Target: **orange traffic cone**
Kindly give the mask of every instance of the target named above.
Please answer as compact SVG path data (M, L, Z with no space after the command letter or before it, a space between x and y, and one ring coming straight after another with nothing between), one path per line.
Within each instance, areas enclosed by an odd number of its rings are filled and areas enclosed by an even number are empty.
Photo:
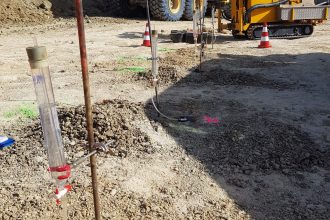
M146 29L144 34L144 38L142 46L150 47L151 45L150 40L150 36L148 22L146 25Z
M269 40L269 36L267 27L267 23L265 22L263 25L262 35L261 36L261 40L259 45L258 48L271 48L271 46Z

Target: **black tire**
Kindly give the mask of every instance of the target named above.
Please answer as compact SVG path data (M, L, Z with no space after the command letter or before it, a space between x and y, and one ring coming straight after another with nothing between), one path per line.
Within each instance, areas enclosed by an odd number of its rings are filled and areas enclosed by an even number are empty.
M223 18L229 21L231 21L231 5L230 3L225 5L224 4L222 14Z
M172 12L170 8L169 3L170 0L150 0L150 11L153 17L160 20L167 21L177 21L181 19L185 6L185 0L179 0L181 4L180 3L179 8L177 12L175 13Z
M183 16L186 20L193 20L193 12L195 9L195 4L196 0L186 0L185 8ZM203 0L204 7L203 8L203 16L205 16L207 8L207 0Z
M119 16L132 17L136 15L137 10L137 6L135 5L131 5L129 4L129 0L108 0L110 13L112 15Z

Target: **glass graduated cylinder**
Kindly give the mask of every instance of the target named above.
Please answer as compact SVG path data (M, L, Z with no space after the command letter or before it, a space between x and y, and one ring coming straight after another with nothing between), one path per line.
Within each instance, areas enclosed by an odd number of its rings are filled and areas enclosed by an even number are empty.
M158 66L157 57L158 53L157 55L158 47L158 37L154 36L151 37L152 45L152 71L153 79L156 80L157 80L158 76Z
M60 128L55 103L51 79L48 66L46 67L32 69L32 76L38 103L39 110L43 134L44 142L44 146L46 150L49 163L49 168L51 172L52 176L56 181L56 185L62 185L65 179L59 177L67 176L68 172L65 167L67 166L65 157Z

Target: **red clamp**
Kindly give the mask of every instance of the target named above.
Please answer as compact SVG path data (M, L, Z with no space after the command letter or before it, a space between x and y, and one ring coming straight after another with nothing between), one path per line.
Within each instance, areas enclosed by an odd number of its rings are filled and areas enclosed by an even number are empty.
M67 164L64 164L66 165L55 167L50 167L49 166L48 171L53 172L66 172L65 174L57 177L59 180L63 180L69 178L71 173L71 166Z

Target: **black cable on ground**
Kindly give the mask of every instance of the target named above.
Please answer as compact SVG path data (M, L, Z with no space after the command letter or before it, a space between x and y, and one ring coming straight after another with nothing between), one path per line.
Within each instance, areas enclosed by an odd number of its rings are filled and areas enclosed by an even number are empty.
M155 88L156 104L154 101L153 97L151 98L152 102L153 105L158 114L158 117L162 116L168 119L169 120L175 121L182 122L192 121L192 117L187 116L183 116L176 118L171 117L166 115L159 110L158 90L158 85L156 81ZM147 16L149 29L150 34L152 33L151 26L150 10L149 7L149 0L147 0L146 3ZM150 40L151 46L151 55L152 53L152 40Z
M149 28L149 33L151 36L152 31L151 22L150 13L149 0L147 0L146 3L147 16L147 20ZM156 83L155 88L155 92L156 100L157 108L160 108L159 100L158 95L158 87ZM153 44L152 46L152 41L150 38L151 51L151 55L153 51L152 52ZM158 113L158 117L160 117L160 113Z

